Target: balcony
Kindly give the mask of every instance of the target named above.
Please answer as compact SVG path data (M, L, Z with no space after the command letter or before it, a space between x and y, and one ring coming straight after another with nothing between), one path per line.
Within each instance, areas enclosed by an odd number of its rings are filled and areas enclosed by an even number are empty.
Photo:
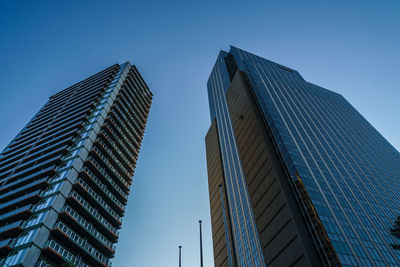
M135 152L135 156L139 155L138 154L139 149L134 146L125 136L125 139L119 131L118 133L113 129L116 129L115 125L109 120L103 125L102 130L106 133L107 133L109 138L117 142L126 150L128 155L133 158L131 151ZM109 137L112 136L112 138Z
M112 170L116 176L117 176L123 179L128 182L128 186L129 186L131 181L131 177L130 176L132 175L114 155L113 152L109 149L104 148L99 141L96 142L97 145L92 148L92 151L96 152L102 159L103 161L112 166Z
M101 149L102 153L106 153L112 159L114 163L115 164L113 165L118 167L120 172L124 173L130 177L134 171L132 167L129 164L129 160L122 154L116 153L114 153L119 151L119 147L113 147L113 149L110 149L108 145L102 140L103 139L98 137L96 140L100 149Z
M147 113L144 108L143 108L139 102L141 101L139 100L138 100L136 95L130 95L131 93L127 91L129 90L124 90L123 93L125 93L120 96L123 97L127 97L129 101L126 101L128 106L134 109L135 113L139 114L141 118L141 125L144 126L147 121Z
M103 89L101 85L102 85L109 82L115 71L114 69L118 65L115 65L94 75L74 85L59 92L55 94L50 97L50 101L54 101L60 99L64 99L69 96L73 95L75 98L75 94L79 94L80 92L84 92L90 90L90 88L101 88Z
M28 218L32 213L32 205L27 205L22 207L21 207L0 215L0 222L1 224L5 222L6 221L14 221L19 219L23 220Z
M134 169L132 166L137 155L135 150L135 155L133 155L123 143L118 141L117 139L118 144L114 141L112 139L102 128L98 136L98 140L102 141L104 146L111 146L117 153L121 161L125 162L126 166L132 170Z
M42 162L38 164L28 168L15 173L10 176L3 179L0 182L1 182L5 181L3 180L14 181L23 176L28 175L34 175L39 171L41 171L37 169L45 168L49 166L50 165L58 165L62 162L61 157L61 155L57 155L57 156Z
M14 246L15 242L15 239L12 239L11 238L4 240L0 241L0 257L2 257L6 255L11 251Z
M127 81L130 86L131 87L127 86L127 92L128 90L130 94L134 95L134 97L137 101L139 107L144 111L149 110L151 102L151 98L150 100L149 98L144 96L143 91L141 91L138 89L142 89L143 90L140 85L137 85L135 81L134 82L135 77L128 77ZM135 86L137 86L138 90L137 89L136 91ZM132 80L132 84L131 82Z
M65 206L64 211L60 213L60 217L71 225L76 229L78 233L88 238L94 244L95 244L98 249L108 256L114 255L115 247L112 243L117 241L114 238L112 242L98 231L94 226L94 225L90 223L86 220L77 212L69 206Z
M52 150L57 149L62 147L66 147L66 148L70 145L68 144L68 140L61 140L61 141L39 149L35 148L30 151L28 157L23 160L29 160L30 158L39 156L42 154L46 154ZM1 171L2 171L7 168L12 168L16 164L19 159L21 159L24 155L19 154L13 157L9 158L5 161L4 161L0 164L2 167L1 166Z
M65 248L59 243L52 239L51 239L47 242L47 246L42 249L42 253L59 264L60 266L65 262L69 262L73 263L76 267L91 267L91 266L87 264L81 259L71 252Z
M47 178L41 178L43 179L36 180L30 183L23 186L17 188L2 195L0 195L0 203L3 203L10 200L11 199L18 197L24 194L26 194L26 190L28 190L45 189L48 185Z
M17 180L13 181L7 181L3 188L0 189L0 193L7 192L19 187L27 184L31 182L41 176L45 176L47 177L54 176L56 172L55 167L56 166L52 166L44 169L32 174Z
M22 157L26 154L22 153L9 158L8 159L6 155L5 157L3 153L0 159L0 166L2 167L7 165L11 165L13 164L22 158Z
M127 199L120 193L124 193L122 192L116 192L116 188L112 187L114 193L112 193L106 185L98 179L94 173L89 170L87 166L84 166L81 173L84 178L90 183L91 183L94 188L98 188L97 192L105 196L105 198L108 204L120 210L120 214L121 216L124 211L123 207L126 203ZM120 196L123 201L122 203L120 200L113 194L116 193ZM108 198L109 200L106 199Z
M114 224L114 226L119 227L121 224L120 220L120 216L93 190L82 178L78 178L77 181L78 182L74 184L74 186L81 195L90 196L90 201L89 199L90 204L95 205L93 206L99 207L99 211L101 211L102 216L106 217L108 220Z
M116 181L125 187L129 193L129 188L131 184L131 180L125 173L124 176L126 177L123 177L111 163L108 158L95 147L90 151L92 155L94 154L98 160L100 160L107 167L107 171L106 172L113 177L115 181Z
M126 199L127 196L129 192L129 187L125 185L122 181L116 179L116 181L109 175L107 171L103 168L93 156L89 156L86 160L92 164L88 164L88 165L94 172L99 173L101 177L105 178L107 182L111 184L118 193L119 193ZM117 181L119 182L118 184L115 182Z
M118 102L116 103L118 103L124 108L126 112L137 124L140 129L139 130L143 132L143 130L144 126L147 120L146 115L147 114L140 109L139 108L138 101L131 98L128 93L124 90L117 96Z
M113 106L114 111L119 118L119 120L123 121L123 122L128 124L130 130L134 132L135 136L139 143L140 142L140 138L143 134L143 129L142 131L143 125L139 126L138 123L139 119L137 117L133 118L123 105L121 101L118 105ZM121 107L118 106L121 105ZM124 111L121 110L124 109ZM122 116L122 120L121 118Z
M113 123L117 129L118 130L119 130L121 134L125 139L127 138L132 142L134 143L136 148L139 149L140 147L140 145L139 140L140 142L139 136L133 135L129 129L125 124L121 118L114 112L111 112L107 118L108 119L113 122Z
M8 212L9 211L17 207L18 206L24 205L30 203L39 201L41 198L40 194L40 190L36 190L36 191L26 194L12 200L6 202L2 204L0 204L0 213Z
M135 102L128 94L125 90L121 90L117 97L118 103L122 104L122 105L126 111L131 117L134 116L137 120L137 122L141 124L139 125L144 125L146 121L146 120L143 113L142 115L142 111L138 108L136 103Z
M63 140L60 142L55 143L39 149L33 148L24 160L24 163L33 159L44 158L42 157L47 157L56 153L60 153L62 154L67 152L65 151L68 151L70 145L71 145L72 141L71 139Z
M0 227L0 239L8 238L20 234L23 230L24 221L20 220L9 224L4 225Z
M58 235L58 237L73 246L75 250L79 251L79 254L83 254L86 260L91 263L95 265L107 266L108 258L92 246L87 240L83 238L64 223L62 221L58 221L55 226L55 228L51 231L56 235Z
M58 142L67 141L71 141L76 135L77 131L82 127L82 123L80 122L66 127L64 127L55 133L48 136L46 136L38 142L32 150L33 151L35 152L40 149L47 147L48 145L52 145Z
M13 144L13 145L20 144L24 144L35 141L40 136L41 139L47 138L49 136L54 136L54 134L60 134L67 131L75 126L73 123L70 123L67 125L68 124L63 124L62 130L61 128L48 128L50 129L44 128L43 130L39 131L36 133L29 133L29 135L19 137L18 140L14 139ZM72 121L72 117L71 120L70 122Z
M43 149L50 145L54 144L58 142L67 141L65 142L71 141L78 130L77 128L80 127L80 123L76 125L72 126L69 128L65 129L61 132L56 133L56 136L48 136L45 138L40 140L40 142L36 143L34 147L35 148L32 148L31 152L35 152L41 149ZM15 160L15 158L20 156L22 154L20 153L25 153L28 148L29 147L23 147L23 148L10 152L8 150L2 159L2 161L8 160Z
M149 106L147 103L145 103L143 98L138 94L137 90L132 89L134 88L138 88L139 87L134 80L134 78L129 75L128 76L125 82L126 83L125 88L126 86L126 91L129 92L136 101L138 103L137 107L138 105L142 110L144 114L146 114L145 110L148 110Z
M38 261L35 266L36 267L52 267L53 265L45 260L46 259L41 258L40 257Z
M108 116L106 120L107 124L106 123L107 128L114 129L109 131L114 135L117 136L126 142L131 149L133 150L137 149L137 150L141 147L136 144L135 145L132 143L130 138L128 138L122 129L122 128L117 125L115 120L112 117ZM114 130L115 128L115 132ZM117 131L117 135L116 133Z
M142 112L142 110L140 110L134 100L129 95L126 91L127 90L124 90L120 92L118 98L121 101L123 101L127 104L124 104L128 107L129 111L128 112L136 114L136 116L140 118L140 122L143 126L146 122L145 113Z
M90 221L97 226L102 228L104 232L104 233L108 238L113 239L111 238L117 239L118 237L118 231L116 227L115 227L103 217L100 215L98 211L94 208L76 192L72 191L69 198L68 199L71 204L82 212L88 221Z
M113 139L108 133L107 134L105 127L110 132L112 132L111 129L107 128L107 126L102 128L98 136L102 136L112 147L114 147L118 148L119 154L121 154L125 155L125 158L128 158L128 162L129 162L131 167L133 161L137 158L138 154L138 150L133 150L134 154L132 154L131 149L126 146L121 139L115 137L117 136L115 134Z
M16 171L20 172L21 171L39 164L43 162L47 159L57 159L58 154L63 154L67 152L67 151L66 147L59 147L59 148L49 151L45 154L41 155L36 155L35 157L31 157L28 155L17 168Z

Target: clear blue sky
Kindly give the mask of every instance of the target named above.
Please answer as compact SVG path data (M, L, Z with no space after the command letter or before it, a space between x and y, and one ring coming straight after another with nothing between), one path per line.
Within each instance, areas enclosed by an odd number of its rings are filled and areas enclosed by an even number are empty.
M282 1L158 1L9 1L0 2L0 115L0 147L1 151L47 100L48 96L112 64L130 61L138 67L154 94L154 100L121 233L114 263L117 267L177 266L179 244L183 245L183 266L199 266L198 219L204 219L204 247L205 266L212 266L212 249L204 138L210 124L209 120L206 81L220 49L228 49L231 44L298 70L306 80L342 94L398 149L400 148L400 90L399 86L400 38L400 1Z

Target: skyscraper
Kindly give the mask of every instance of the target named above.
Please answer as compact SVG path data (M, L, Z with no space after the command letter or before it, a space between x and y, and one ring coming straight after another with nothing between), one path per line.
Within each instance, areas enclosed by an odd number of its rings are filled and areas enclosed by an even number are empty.
M215 266L399 266L400 254L391 248L393 241L389 231L400 212L400 155L341 95L307 82L294 70L234 47L228 52L221 51L207 83L212 124L206 136L206 146Z
M122 221L135 167L143 136L152 99L152 94L136 68L128 62L121 65L116 64L100 72L53 95L43 107L0 154L0 266L60 266L65 263L71 263L75 266L110 266Z

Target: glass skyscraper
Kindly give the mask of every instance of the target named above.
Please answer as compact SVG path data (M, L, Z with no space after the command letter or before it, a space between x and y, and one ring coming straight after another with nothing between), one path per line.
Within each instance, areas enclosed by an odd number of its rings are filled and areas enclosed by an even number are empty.
M395 242L390 234L390 230L395 220L400 214L400 155L370 123L341 95L305 81L297 71L232 46L229 52L220 52L207 84L212 124L206 137L207 159L215 262L215 266L283 266L288 265L319 266L400 266L400 256L390 245Z
M0 154L0 266L62 266L66 263L76 266L111 266L110 260L113 256L127 201L152 99L152 94L136 68L128 62L122 65L116 64L53 95L43 107Z

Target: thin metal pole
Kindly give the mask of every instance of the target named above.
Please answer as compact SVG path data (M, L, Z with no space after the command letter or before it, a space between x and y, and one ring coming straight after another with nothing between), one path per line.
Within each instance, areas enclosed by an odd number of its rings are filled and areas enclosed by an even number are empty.
M179 246L179 267L181 267L181 250L182 246Z
M200 267L203 267L203 255L202 240L202 225L201 227L202 220L199 220L200 234Z

